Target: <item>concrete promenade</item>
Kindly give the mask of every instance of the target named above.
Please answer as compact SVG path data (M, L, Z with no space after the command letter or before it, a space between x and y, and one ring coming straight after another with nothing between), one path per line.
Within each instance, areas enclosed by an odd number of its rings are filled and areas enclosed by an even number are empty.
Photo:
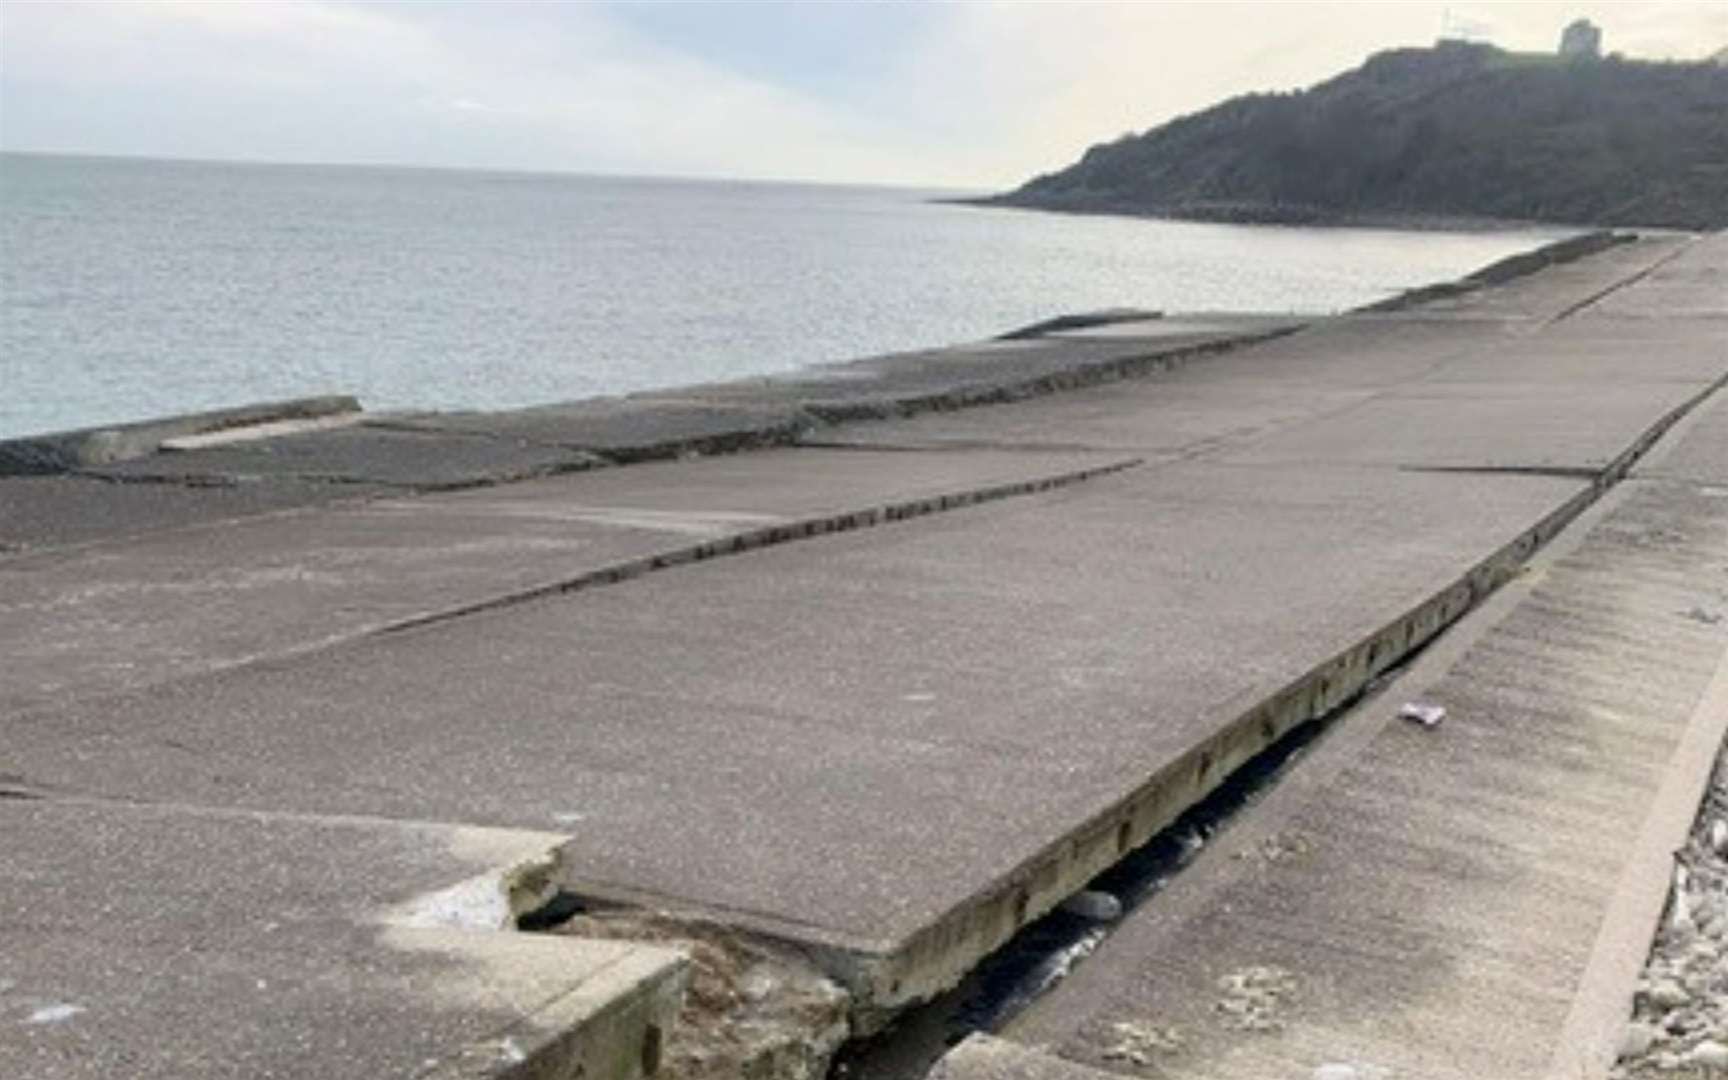
M1293 726L1331 710L1481 600L1728 377L1728 239L1647 238L1503 284L1396 311L1313 321L1203 316L1129 322L836 367L809 375L514 414L421 416L115 462L81 474L0 478L0 830L0 1076L502 1075L543 1055L581 1053L556 1033L616 1026L629 1053L588 1075L630 1075L652 1066L681 964L662 950L488 932L556 890L700 918L797 944L852 994L859 1031L939 990ZM1718 432L1667 459L1710 483L1727 482ZM598 467L677 451L762 446L744 453ZM546 1002L628 1001L629 1009L568 1008L548 1019ZM478 876L477 892L425 899Z

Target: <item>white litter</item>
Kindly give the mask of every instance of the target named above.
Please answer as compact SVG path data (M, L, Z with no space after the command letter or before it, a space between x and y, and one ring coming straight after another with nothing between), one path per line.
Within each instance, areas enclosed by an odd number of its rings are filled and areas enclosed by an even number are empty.
M1400 718L1410 720L1429 728L1437 727L1446 715L1446 710L1443 706L1411 702L1403 705L1398 714Z
M63 1022L85 1011L84 1007L73 1004L54 1004L35 1009L26 1020L25 1024L45 1024Z

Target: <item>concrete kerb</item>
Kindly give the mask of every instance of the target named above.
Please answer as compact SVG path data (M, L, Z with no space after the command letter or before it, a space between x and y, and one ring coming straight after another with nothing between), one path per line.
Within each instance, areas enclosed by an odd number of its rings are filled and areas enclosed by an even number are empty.
M1728 653L1724 656L1697 704L1656 793L1604 917L1557 1044L1558 1050L1546 1074L1547 1080L1597 1080L1608 1075L1618 1055L1623 1026L1632 1012L1634 988L1667 904L1674 854L1684 842L1728 732ZM1688 427L1696 418L1692 413L1669 420L1665 429ZM1728 374L1692 404L1700 404L1710 393L1728 386ZM1656 448L1651 464L1660 464L1663 448ZM1660 479L1644 481L1634 477L1636 483L1671 483Z
M134 423L111 425L0 441L0 475L53 475L155 454L164 441L245 427L302 419L318 419L361 411L359 402L351 395L332 395L283 400L180 415Z
M1633 991L1667 903L1675 852L1681 846L1691 826L1728 730L1728 656L1726 652L1688 723L1651 806L1606 913L1557 1044L1559 1048L1546 1074L1548 1080L1595 1080L1607 1076L1618 1054L1624 1025L1632 1012Z

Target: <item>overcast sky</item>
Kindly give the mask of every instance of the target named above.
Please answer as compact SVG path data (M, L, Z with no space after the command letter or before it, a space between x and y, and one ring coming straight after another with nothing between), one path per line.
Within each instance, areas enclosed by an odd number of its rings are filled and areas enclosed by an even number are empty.
M1247 91L1301 88L1356 64L1378 48L1431 43L1445 25L1513 49L1551 50L1564 23L1585 15L1604 28L1605 48L1636 57L1699 58L1728 44L1728 1L1663 2L1083 3L798 2L387 3L329 0L271 3L128 0L120 3L6 2L0 6L0 149L277 161L382 163L638 174L782 178L995 188L1068 163L1088 146Z

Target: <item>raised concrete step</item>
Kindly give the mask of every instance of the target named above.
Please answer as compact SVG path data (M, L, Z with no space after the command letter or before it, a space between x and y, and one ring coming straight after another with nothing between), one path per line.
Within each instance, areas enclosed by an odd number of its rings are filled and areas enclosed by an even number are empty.
M0 878L0 1075L21 1080L127 1077L137 1080L189 1080L280 1075L359 1080L414 1076L444 1080L556 1076L629 1080L653 1074L662 1037L678 1011L686 961L669 949L480 928L480 915L508 916L505 869L542 857L559 836L425 823L269 813L226 813L185 806L18 798L0 798L0 828L7 840ZM441 908L417 900L477 876L493 902Z

